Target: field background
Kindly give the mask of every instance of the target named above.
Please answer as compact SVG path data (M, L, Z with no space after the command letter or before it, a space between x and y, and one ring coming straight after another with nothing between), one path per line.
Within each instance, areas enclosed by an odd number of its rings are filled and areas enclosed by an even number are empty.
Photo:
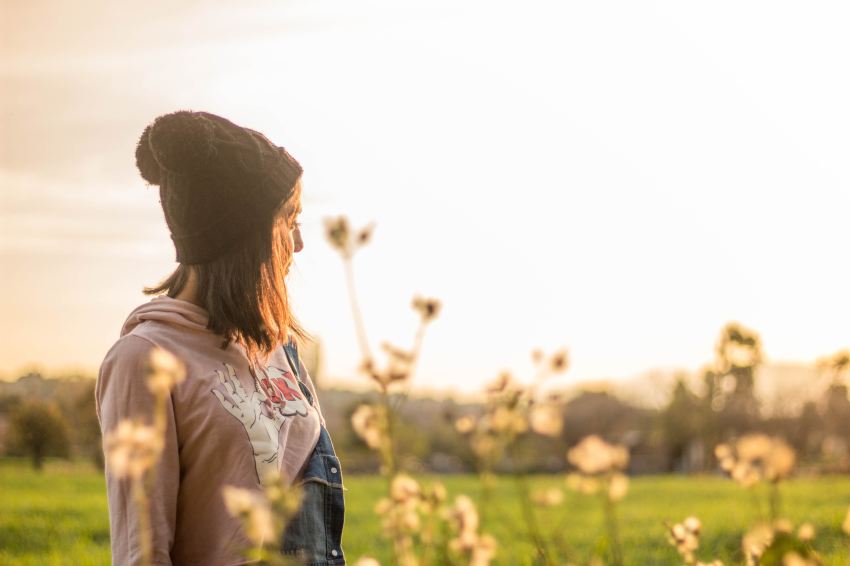
M33 471L26 460L7 459L0 461L0 564L28 565L61 564L85 566L110 564L108 520L104 481L98 469L86 462L49 461L41 474ZM681 564L674 549L667 544L663 523L679 521L693 513L703 521L704 533L700 558L721 558L727 565L740 563L740 535L756 519L756 512L745 492L735 484L719 477L653 477L634 478L629 495L619 507L627 565ZM816 547L828 566L850 565L849 539L841 534L840 525L850 503L850 478L844 477L798 478L784 487L785 515L797 524L807 520L817 527ZM360 555L369 554L388 564L379 524L372 507L385 491L385 480L377 476L351 476L346 479L346 524L343 543L347 558L352 565ZM568 491L562 507L538 510L542 525L550 532L563 532L577 562L585 562L593 553L599 541L602 517L596 502ZM510 477L500 477L483 522L483 531L493 533L501 545L495 564L512 565L530 564L531 548L521 534L520 513ZM419 477L426 485L432 478L444 482L451 496L464 492L479 500L479 484L476 476ZM533 487L562 485L562 475L532 477Z

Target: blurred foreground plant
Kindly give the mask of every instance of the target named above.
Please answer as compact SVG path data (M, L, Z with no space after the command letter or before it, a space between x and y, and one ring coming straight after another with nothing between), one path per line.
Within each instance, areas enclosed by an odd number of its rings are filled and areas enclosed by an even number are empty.
M796 460L796 453L784 439L760 434L747 434L732 442L718 445L715 449L715 455L721 468L729 474L731 478L751 492L756 511L762 519L750 528L742 539L742 550L748 566L819 566L821 562L812 545L815 535L815 528L806 522L795 531L791 522L781 517L781 501L780 484L791 476ZM762 514L755 488L761 484L767 484L769 513L767 517Z
M690 516L683 521L672 526L667 525L668 531L668 540L677 550L687 566L724 566L720 560L716 560L708 563L700 561L695 558L695 553L698 549L699 545L699 539L702 527L700 520L696 517Z
M156 465L164 447L167 402L171 389L185 379L185 369L181 362L169 352L160 348L153 348L149 355L146 371L146 385L155 398L153 424L146 424L140 420L123 420L104 438L106 453L107 465L116 478L130 480L133 500L139 516L139 531L142 564L149 565L152 559L152 550L149 496L153 479L151 471Z
M373 355L357 296L353 273L353 257L359 249L371 240L372 226L356 231L352 229L344 216L325 220L326 236L331 246L339 252L344 264L349 297L362 359L360 370L378 387L381 403L359 405L352 415L351 424L356 434L381 457L381 472L387 479L387 495L377 503L375 511L382 519L383 533L390 542L394 564L405 566L438 563L453 563L452 552L479 566L488 565L495 549L495 541L485 535L479 537L477 530L477 512L475 512L475 533L473 537L469 526L472 515L467 506L464 513L451 513L445 508L446 490L438 483L424 490L412 476L399 472L395 428L399 406L406 398L413 373L420 355L425 329L438 315L441 307L437 299L414 297L411 306L420 317L411 348L403 348L387 343L382 344L384 363L380 365ZM451 551L445 535L450 524L460 525L459 536L452 540ZM370 557L362 557L357 563L372 566L378 562Z
M531 355L536 367L536 374L527 386L520 385L510 373L504 372L486 390L487 396L483 413L479 416L466 415L457 419L455 425L457 431L468 437L482 483L482 503L491 500L494 481L493 471L498 462L505 456L509 458L528 538L534 546L537 561L547 564L554 564L555 556L536 516L535 505L552 506L559 504L563 497L556 489L538 493L531 493L529 486L522 452L523 442L529 432L548 437L559 437L563 427L562 406L558 397L539 395L539 388L548 378L566 371L568 367L568 356L566 350L560 350L548 356L537 350Z
M783 439L762 434L749 434L730 444L720 444L715 449L715 454L722 469L729 473L732 478L745 488L752 488L761 483L767 483L769 488L769 520L774 521L779 520L781 501L779 484L790 476L796 460L796 453ZM758 499L753 495L759 513Z
M285 477L278 473L271 473L263 482L263 492L228 486L223 487L223 496L228 513L241 520L244 532L251 544L248 548L238 549L244 557L272 566L281 566L301 563L298 559L280 555L280 541L287 526L299 510L302 500L302 490L296 485L290 485Z
M616 507L617 502L624 498L628 491L629 481L625 474L629 461L629 454L626 447L610 444L596 435L589 435L567 452L567 459L578 471L567 476L567 485L573 490L590 495L599 494L602 500L605 518L608 545L611 550L611 562L618 566L623 565L623 553L620 541Z

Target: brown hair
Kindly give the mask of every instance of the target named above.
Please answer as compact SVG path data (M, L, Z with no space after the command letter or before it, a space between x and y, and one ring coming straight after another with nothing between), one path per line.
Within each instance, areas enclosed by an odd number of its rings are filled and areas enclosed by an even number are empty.
M236 341L246 349L249 359L254 362L288 340L291 334L305 340L307 335L293 315L289 303L285 279L293 258L294 249L288 232L294 225L295 219L300 210L287 204L298 202L302 186L299 180L288 198L273 216L252 232L234 249L210 262L192 265L196 272L198 283L198 299L209 314L208 329L224 337L223 348ZM144 288L144 293L150 295L165 293L170 297L176 297L189 281L190 266L181 263L172 274L156 286Z

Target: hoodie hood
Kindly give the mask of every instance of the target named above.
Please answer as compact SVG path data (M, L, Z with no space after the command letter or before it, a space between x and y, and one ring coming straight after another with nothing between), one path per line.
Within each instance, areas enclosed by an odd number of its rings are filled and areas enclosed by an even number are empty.
M208 313L204 308L189 302L165 296L158 296L134 309L127 318L121 330L121 336L127 335L142 322L149 321L158 321L197 331L207 331Z

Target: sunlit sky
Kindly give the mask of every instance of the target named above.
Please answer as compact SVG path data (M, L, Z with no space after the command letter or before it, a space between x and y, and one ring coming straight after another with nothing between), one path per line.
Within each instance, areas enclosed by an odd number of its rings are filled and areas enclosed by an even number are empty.
M147 300L140 291L174 269L174 254L154 189L144 186L132 157L139 133L157 115L179 109L207 110L263 132L303 164L305 245L290 278L300 320L322 341L325 383L353 376L358 359L341 264L323 238L323 217L346 213L356 225L376 222L375 241L357 256L355 270L372 341L409 342L417 322L409 301L417 292L441 298L445 309L428 333L415 384L418 388L475 390L504 368L526 373L531 349L569 347L572 363L568 380L620 379L661 367L695 369L711 359L720 327L734 319L760 332L769 360L807 362L850 345L850 229L850 41L847 4L764 2L351 2L3 2L1 23L0 228L0 373L10 378L24 367L96 369L131 308Z

